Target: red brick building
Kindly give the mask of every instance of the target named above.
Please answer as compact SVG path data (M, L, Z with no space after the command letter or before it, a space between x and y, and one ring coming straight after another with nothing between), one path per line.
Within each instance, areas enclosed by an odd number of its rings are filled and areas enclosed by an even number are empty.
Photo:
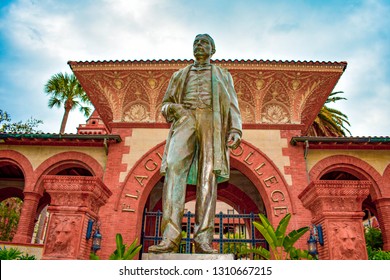
M121 233L127 245L142 235L143 210L161 210L161 193L162 179L159 168L169 126L160 113L161 101L172 73L193 61L134 61L68 62L97 110L85 125L80 125L77 135L38 134L30 135L0 134L0 199L16 196L24 200L20 222L13 242L19 244L31 244L35 224L40 213L47 206L50 214L43 253L43 259L88 259L92 240L85 237L89 220L99 221L103 242L99 254L104 260L115 248L115 234ZM286 213L292 213L290 228L295 229L312 224L322 224L325 244L319 247L319 258L324 259L367 259L362 221L365 209L376 217L383 235L385 250L390 250L390 139L386 137L305 137L308 129L347 66L346 62L318 62L244 61L217 60L213 62L228 69L233 77L243 120L243 140L241 146L231 153L232 179L218 189L218 200L224 202L237 212L265 213L275 226ZM194 200L196 193L189 187L186 200ZM306 240L302 238L297 245L306 249Z

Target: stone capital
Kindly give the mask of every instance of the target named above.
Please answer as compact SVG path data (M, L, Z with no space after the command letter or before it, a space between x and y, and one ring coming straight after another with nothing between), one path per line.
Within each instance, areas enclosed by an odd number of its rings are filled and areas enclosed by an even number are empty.
M368 196L370 187L372 183L368 181L346 181L324 180L319 181L313 181L306 187L298 197L302 202L305 208L309 209L312 213L314 221L322 216L327 215L337 216L337 214L343 215L347 212L352 213L357 212L361 212L361 206L364 199Z
M77 207L79 209L85 209L85 211L89 212L93 215L97 215L99 208L106 203L108 199L112 194L112 193L103 183L98 177L63 176L49 175L43 176L43 184L45 189L50 195L52 200L50 208L54 209L58 209L62 207L71 208Z

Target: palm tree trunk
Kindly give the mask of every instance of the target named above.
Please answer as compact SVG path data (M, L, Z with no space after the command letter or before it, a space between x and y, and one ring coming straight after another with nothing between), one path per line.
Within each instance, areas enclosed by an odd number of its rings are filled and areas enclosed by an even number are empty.
M65 110L62 121L60 130L60 134L64 134L70 110L71 110L72 106L71 102L67 101L66 102L64 108Z

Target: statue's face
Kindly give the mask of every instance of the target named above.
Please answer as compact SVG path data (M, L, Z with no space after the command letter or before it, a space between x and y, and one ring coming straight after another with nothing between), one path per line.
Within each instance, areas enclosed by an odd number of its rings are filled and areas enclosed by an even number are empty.
M207 37L203 36L197 36L194 41L193 48L194 56L196 57L200 56L207 57L211 57L213 53L212 51L212 47L211 43Z

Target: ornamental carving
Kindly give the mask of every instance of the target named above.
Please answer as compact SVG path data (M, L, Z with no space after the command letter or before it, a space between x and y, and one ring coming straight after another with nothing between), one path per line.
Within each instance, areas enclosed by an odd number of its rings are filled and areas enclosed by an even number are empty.
M286 108L283 105L275 103L269 103L263 107L262 114L262 122L264 123L277 124L284 124L289 122L289 115Z
M97 214L100 207L105 204L112 192L96 177L65 176L49 175L45 175L43 178L43 185L45 189L51 196L51 206L68 207L85 207L94 213Z
M363 240L363 236L360 229L361 225L358 226L355 222L332 222L329 224L331 235L330 241L334 250L333 259L348 260L357 260L366 258L365 251L365 240Z
M55 214L51 216L51 220L48 231L48 239L46 243L47 245L45 249L45 255L71 259L75 257L76 252L77 244L82 226L80 221L82 220L80 215L76 216L60 216Z
M288 94L286 89L283 85L280 80L276 80L269 88L267 93L263 99L263 106L261 114L263 123L278 124L285 124L290 122L290 117L289 108L290 102Z
M140 103L135 102L130 104L129 103L128 107L124 110L124 116L123 121L128 122L139 122L150 121L150 113L149 106L145 103Z
M361 212L361 206L364 199L368 196L370 187L372 183L368 181L348 181L326 180L312 181L307 188L306 187L298 197L300 198L304 206L310 210L314 220L319 220L325 213L342 214L346 212Z
M243 123L254 123L255 121L255 111L253 107L249 104L245 102L241 101L243 102L239 102L240 109L241 111L241 115Z
M229 70L233 78L243 119L243 124L271 124L275 125L296 124L305 132L311 124L344 70L347 63L260 61L230 61L223 60L211 62ZM114 122L137 123L138 128L141 124L167 123L161 114L161 103L170 79L174 72L194 62L187 60L173 60L171 61L137 61L69 62L70 66L83 87L106 126L110 129L110 124Z

